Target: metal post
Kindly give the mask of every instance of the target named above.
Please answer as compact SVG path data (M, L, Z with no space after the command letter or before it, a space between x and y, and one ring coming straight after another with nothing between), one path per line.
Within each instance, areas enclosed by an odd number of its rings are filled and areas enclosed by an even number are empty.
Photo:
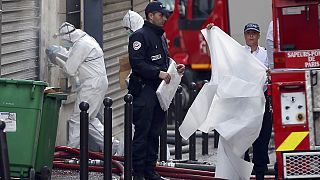
M175 98L175 134L175 159L182 159L182 138L179 131L179 126L181 125L182 121L182 88L179 84L179 86L176 93Z
M219 137L219 133L215 130L214 131L214 148L218 148Z
M103 102L105 107L104 110L104 180L111 180L112 178L112 106L113 102L111 98L107 97L108 98L105 98Z
M208 153L208 137L209 139L208 133L202 133L202 155L207 155ZM203 82L203 86L204 84L209 82L208 80L204 80Z
M190 136L189 141L189 160L196 160L196 133L197 132L193 133L194 134ZM191 89L190 93L191 97L190 102L190 106L188 107L190 107L197 95L197 87L195 83L193 81L190 85L190 91Z
M7 146L6 133L4 132L5 126L5 122L4 122L0 120L0 159L0 179L3 180L10 180L10 170L9 163L8 150Z
M208 133L206 133L202 132L202 155L208 155L208 141L209 137L208 139Z
M160 161L167 161L167 130L168 114L168 110L165 114L165 120L164 124L161 129L160 142Z
M125 159L124 166L124 180L131 180L132 178L132 126L133 112L133 108L132 101L133 103L133 98L131 94L128 94L124 96L125 105L125 109L124 136L124 151L125 151L124 155Z
M171 103L168 110L168 120L167 118L168 122L169 125L173 125L174 123L174 119L173 115L174 111L175 108L174 103Z
M86 102L81 102L79 106L80 110L81 110L80 115L80 180L88 180L88 144L89 126L88 115L87 111L89 108L89 104Z

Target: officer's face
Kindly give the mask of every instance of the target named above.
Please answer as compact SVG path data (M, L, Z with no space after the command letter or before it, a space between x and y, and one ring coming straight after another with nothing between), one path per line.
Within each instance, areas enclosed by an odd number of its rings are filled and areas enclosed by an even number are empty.
M151 23L156 25L160 27L164 27L163 26L167 19L165 15L164 15L160 12L152 12L154 13L149 13L149 19Z
M251 47L252 46L256 46L258 45L258 41L260 37L260 33L256 31L250 30L248 32L247 30L244 34L245 40L247 45Z

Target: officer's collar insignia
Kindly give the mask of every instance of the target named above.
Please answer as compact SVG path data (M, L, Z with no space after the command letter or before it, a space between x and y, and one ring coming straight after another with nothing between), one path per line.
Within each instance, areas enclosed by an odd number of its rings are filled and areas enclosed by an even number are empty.
M135 50L139 50L141 46L141 43L139 41L135 41L133 44L133 49Z

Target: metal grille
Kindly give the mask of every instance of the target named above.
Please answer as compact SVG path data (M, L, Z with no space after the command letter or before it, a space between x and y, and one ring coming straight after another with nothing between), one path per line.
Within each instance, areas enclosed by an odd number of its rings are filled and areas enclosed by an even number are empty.
M283 154L284 178L292 179L293 178L320 178L320 152L301 152L297 153L285 153Z
M2 6L3 14L2 12L1 51L1 72L0 76L5 78L24 79L39 79L39 51L40 9L40 0L2 0Z

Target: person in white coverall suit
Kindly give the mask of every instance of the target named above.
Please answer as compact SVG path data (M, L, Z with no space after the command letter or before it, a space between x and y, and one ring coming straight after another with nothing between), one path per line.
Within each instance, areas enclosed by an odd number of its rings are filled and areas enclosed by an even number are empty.
M125 15L122 22L124 28L126 29L129 36L134 32L142 27L144 23L144 19L137 13L133 11L129 10Z
M90 106L88 110L89 118L89 133L103 151L103 144L104 128L100 121L96 117L101 106L106 93L107 94L108 82L104 60L104 55L103 51L95 39L83 31L75 28L71 23L64 22L60 27L56 36L60 37L62 46L51 46L46 49L46 52L51 62L61 67L66 74L75 80L75 84L73 84L73 90L75 85L76 86L75 90L77 94L77 97L75 102L74 109L69 121L69 135L68 146L74 148L80 148L80 113L79 104L83 101L88 102ZM62 60L65 56L66 61ZM69 51L63 48L69 48Z
M129 38L131 36L133 32L134 32L142 27L144 23L144 19L141 16L141 15L134 11L129 10L125 15L123 18L122 23L123 26L127 32ZM126 79L125 80L127 87L129 83L129 77L132 72L132 70L130 70L130 72ZM134 133L134 124L133 127L133 132L131 133Z

